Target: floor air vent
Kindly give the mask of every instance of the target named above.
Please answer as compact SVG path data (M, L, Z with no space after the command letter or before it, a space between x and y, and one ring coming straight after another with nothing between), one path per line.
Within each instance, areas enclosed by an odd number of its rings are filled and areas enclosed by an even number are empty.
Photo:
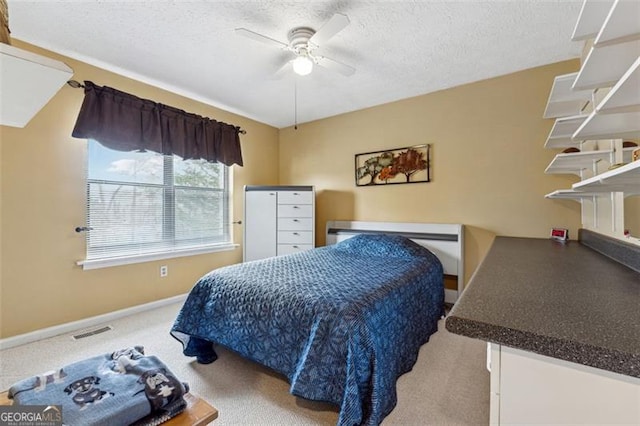
M112 326L105 326L92 330L90 330L79 333L72 336L74 340L77 340L106 332L112 330Z

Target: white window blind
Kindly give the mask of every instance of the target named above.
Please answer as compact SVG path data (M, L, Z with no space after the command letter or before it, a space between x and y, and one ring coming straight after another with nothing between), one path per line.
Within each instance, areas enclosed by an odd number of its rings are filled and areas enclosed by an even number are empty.
M123 152L112 150L93 140L88 140L87 183L87 260L104 259L159 253L168 253L219 245L230 244L228 168L220 163L210 163L203 160L184 160L176 156L167 156L150 152Z

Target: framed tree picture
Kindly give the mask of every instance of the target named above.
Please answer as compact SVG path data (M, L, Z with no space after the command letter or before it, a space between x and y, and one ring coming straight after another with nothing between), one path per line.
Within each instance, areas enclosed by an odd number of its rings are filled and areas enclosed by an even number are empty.
M355 155L355 181L357 186L363 186L430 182L430 144L420 145L383 151L370 152Z

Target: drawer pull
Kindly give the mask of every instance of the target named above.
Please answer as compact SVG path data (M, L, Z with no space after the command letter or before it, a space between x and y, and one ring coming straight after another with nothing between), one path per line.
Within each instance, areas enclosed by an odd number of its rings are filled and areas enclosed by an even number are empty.
M299 247L297 245L293 245L293 249L294 248L298 249Z
M299 207L297 206L293 206L294 209L299 209Z
M298 232L294 232L293 235L299 235L299 233Z
M293 219L293 222L299 222L299 220L297 219Z
M294 192L293 195L300 195L296 192Z

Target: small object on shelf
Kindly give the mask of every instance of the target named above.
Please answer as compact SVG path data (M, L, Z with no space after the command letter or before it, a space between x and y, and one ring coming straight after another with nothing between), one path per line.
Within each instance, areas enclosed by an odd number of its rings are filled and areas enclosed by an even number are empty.
M627 164L628 163L617 163L610 165L608 168L608 170L613 170L623 166Z
M564 242L568 241L568 229L560 228L552 228L551 233L551 238L557 241Z
M640 160L640 148L636 149L632 152L632 161L636 161Z
M623 148L637 147L639 145L635 142L631 141L623 141Z
M563 150L562 153L573 153L580 152L580 149L574 147L570 147Z

